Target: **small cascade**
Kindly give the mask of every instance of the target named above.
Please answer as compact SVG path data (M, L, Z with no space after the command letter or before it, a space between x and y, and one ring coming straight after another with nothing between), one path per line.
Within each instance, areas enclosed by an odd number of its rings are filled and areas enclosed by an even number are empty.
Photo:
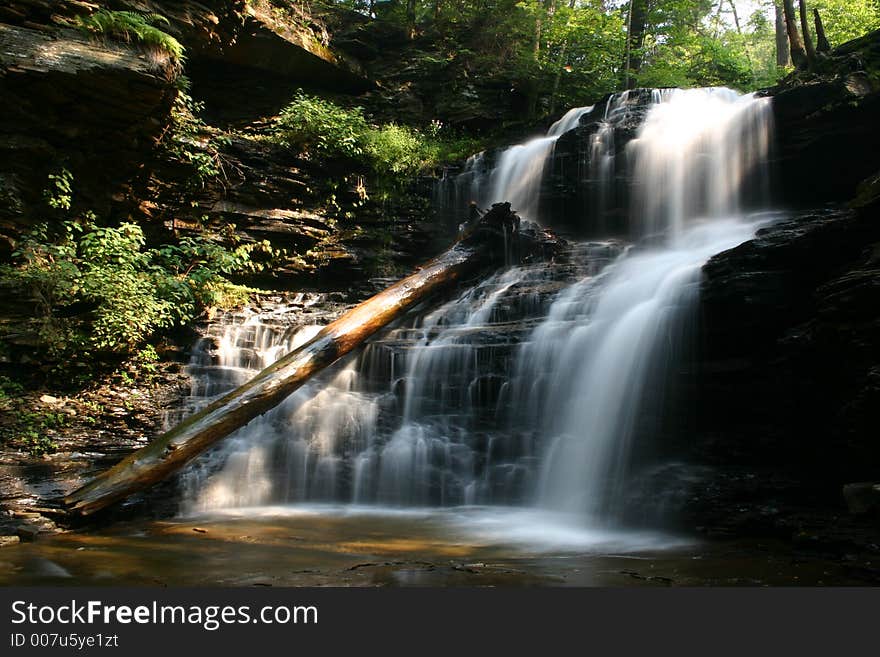
M525 503L531 494L537 474L538 450L535 431L510 432L510 376L517 349L544 315L558 289L573 281L599 272L620 253L614 243L579 244L570 252L571 264L552 269L543 263L511 268L491 277L437 309L387 333L296 392L279 407L240 430L186 472L183 478L186 511L204 511L246 506L310 501L409 506ZM309 335L309 327L294 329L269 325L249 316L222 333L264 335L265 353L277 357L300 337ZM245 377L254 373L250 341L239 341L238 357L230 363L222 353L226 343L214 341L215 370L219 380L229 368Z
M524 219L540 222L540 209L541 185L556 142L562 135L578 126L581 118L594 110L594 106L573 108L551 125L546 135L505 149L497 154L495 167L491 167L486 152L469 157L462 171L451 179L446 176L439 181L434 191L434 203L443 213L461 217L466 216L467 205L472 201L485 210L497 202L510 202L513 209Z
M595 130L589 138L589 145L586 151L586 159L583 163L586 175L584 181L592 190L589 215L595 219L599 233L608 230L605 220L606 215L614 209L620 201L616 196L615 179L617 175L617 141L615 137L617 122L633 100L633 92L627 91L611 96L606 103L602 117L598 122ZM662 97L658 89L651 96L651 104L660 102Z
M770 101L723 88L667 90L662 99L648 114L637 135L627 146L628 157L634 163L632 175L633 199L633 235L638 238L653 234L681 236L689 219L717 219L741 214L745 204L765 206L769 199L769 173L767 162L772 124Z
M552 124L547 133L547 137L553 137L557 138L578 126L582 117L587 114L593 111L596 106L591 106L575 108L570 110L558 120Z
M246 310L240 313L223 313L208 325L205 333L193 347L186 371L191 380L190 391L182 406L165 412L164 429L169 429L216 397L245 383L256 372L265 368L285 353L308 341L322 327L312 324L291 324L290 314L313 308L326 300L325 295L312 293L298 293L284 303L280 303L267 313Z

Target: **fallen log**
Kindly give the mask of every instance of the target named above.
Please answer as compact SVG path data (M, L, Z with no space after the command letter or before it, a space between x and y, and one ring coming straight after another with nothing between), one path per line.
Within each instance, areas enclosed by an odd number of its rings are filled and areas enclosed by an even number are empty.
M68 511L74 514L88 515L160 482L224 437L276 406L310 378L361 344L369 337L414 306L471 274L504 258L501 244L503 229L499 230L511 214L509 204L498 204L486 214L484 221L478 229L413 274L363 302L321 330L313 339L281 358L243 385L218 399L64 498Z

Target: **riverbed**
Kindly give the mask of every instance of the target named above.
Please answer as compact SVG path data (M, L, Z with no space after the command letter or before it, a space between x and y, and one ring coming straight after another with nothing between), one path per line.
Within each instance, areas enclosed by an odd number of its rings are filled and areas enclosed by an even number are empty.
M712 541L696 537L652 532L597 529L569 522L569 518L529 510L487 507L408 510L317 505L262 507L159 521L122 522L104 528L63 533L0 550L0 585L271 586L614 586L732 586L869 585L860 569L844 561L793 552L789 545L773 541Z

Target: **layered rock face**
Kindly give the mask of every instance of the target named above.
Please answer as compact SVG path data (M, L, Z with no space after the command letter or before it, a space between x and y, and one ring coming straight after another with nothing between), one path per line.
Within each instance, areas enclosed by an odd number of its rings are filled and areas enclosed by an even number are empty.
M249 279L251 283L263 283L270 287L362 290L373 294L384 282L368 279L394 277L448 245L450 236L445 226L426 220L430 212L423 199L429 195L427 180L423 190L417 189L392 206L358 196L373 190L358 187L358 176L347 177L330 163L304 159L291 149L240 134L221 146L224 174L191 191L180 187L174 165L160 160L154 161L147 185L149 198L139 208L157 226L180 231L209 228L218 231L232 227L242 240L268 241L276 248L287 250L290 257L272 271L270 280ZM355 217L345 217L327 203L329 180L341 181L334 193L339 205L359 206Z
M0 173L0 232L6 233L24 222L34 221L33 210L41 205L43 191L49 184L48 176L66 169L75 176L79 201L98 212L105 211L138 169L145 153L150 153L165 127L176 91L173 87L174 67L164 56L139 51L125 44L96 44L71 29L52 35L27 28L0 24Z
M809 532L847 512L842 487L853 482L877 481L880 449L876 428L880 420L880 226L877 222L880 203L855 211L829 209L798 214L760 231L756 238L712 258L706 266L701 296L700 338L693 361L684 369L686 424L663 448L670 454L707 468L691 470L682 502L688 516L698 524L729 531L779 532L787 536L804 524Z
M769 92L773 95L777 137L776 166L781 199L789 206L804 207L831 200L847 201L855 194L857 184L880 169L876 154L880 148L880 133L877 129L876 118L880 113L880 31L876 31L843 45L821 60L815 73L791 77Z
M773 90L777 140L775 167L777 200L793 210L788 219L761 230L755 239L713 258L706 266L701 301L701 338L690 391L695 420L677 446L678 453L711 468L692 482L686 509L700 523L733 531L756 531L798 535L843 549L876 548L876 530L863 535L839 527L875 527L879 517L877 504L851 503L844 491L868 489L880 478L880 441L876 440L880 417L880 201L876 183L880 134L876 129L880 95L875 76L880 53L880 31L841 47L822 63L818 74L787 81ZM848 210L836 202L859 195Z
M269 124L264 120L288 103L298 86L332 90L336 93L357 93L373 87L356 62L333 47L324 21L292 6L281 10L267 1L216 0L187 2L109 0L99 4L103 9L154 12L168 18L161 28L184 44L186 58L182 66L160 53L117 38L94 38L73 27L78 17L95 10L96 5L69 0L55 2L24 0L9 3L0 10L0 154L0 257L8 257L18 236L40 221L57 219L46 204L46 194L57 192L50 176L71 175L73 212L92 211L104 222L131 218L143 222L150 238L168 240L168 231L234 228L243 240L267 240L291 254L270 285L302 285L301 275L323 274L310 285L338 285L342 277L359 280L379 275L393 276L445 243L445 232L425 221L427 191L413 190L400 208L366 197L374 190L361 187L339 164L307 159L260 138ZM221 175L194 181L193 172L159 146L173 141L172 112L183 72L192 80L192 95L205 103L205 118L222 126L234 123L242 130L205 148L208 139L220 133L212 128L188 141L187 149L217 159ZM357 207L357 218L342 210Z

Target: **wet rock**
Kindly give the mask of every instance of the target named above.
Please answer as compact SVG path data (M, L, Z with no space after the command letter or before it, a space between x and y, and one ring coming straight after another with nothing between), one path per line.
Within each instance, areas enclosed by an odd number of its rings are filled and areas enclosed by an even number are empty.
M880 85L877 81L876 71L880 65L880 30L835 49L815 74L797 73L769 91L773 98L777 143L775 159L783 201L801 207L832 199L844 201L852 197L859 182L877 170L876 154L880 146L880 135L876 129L876 117L880 111ZM837 167L833 163L846 163Z
M32 542L36 540L40 533L39 528L31 525L24 525L26 526L21 526L17 529L16 533L19 539L24 542Z
M5 535L0 537L0 548L19 544L20 540L21 540L19 536L9 536Z
M700 344L681 379L686 400L679 407L694 409L683 417L683 428L660 439L661 450L691 463L711 467L712 475L694 483L684 508L695 523L736 534L792 535L801 523L813 526L817 517L836 518L810 531L822 537L846 514L840 490L852 481L874 481L880 453L875 431L880 422L880 275L877 254L880 235L876 203L856 211L826 209L796 214L760 230L754 239L712 258L705 266L700 305ZM852 490L849 499L861 510L873 494L863 485ZM840 530L840 534L875 533L877 529L856 524ZM822 544L837 545L843 541L821 539Z
M880 483L871 482L850 483L843 487L842 492L850 513L857 514L865 514L876 510L880 510Z

